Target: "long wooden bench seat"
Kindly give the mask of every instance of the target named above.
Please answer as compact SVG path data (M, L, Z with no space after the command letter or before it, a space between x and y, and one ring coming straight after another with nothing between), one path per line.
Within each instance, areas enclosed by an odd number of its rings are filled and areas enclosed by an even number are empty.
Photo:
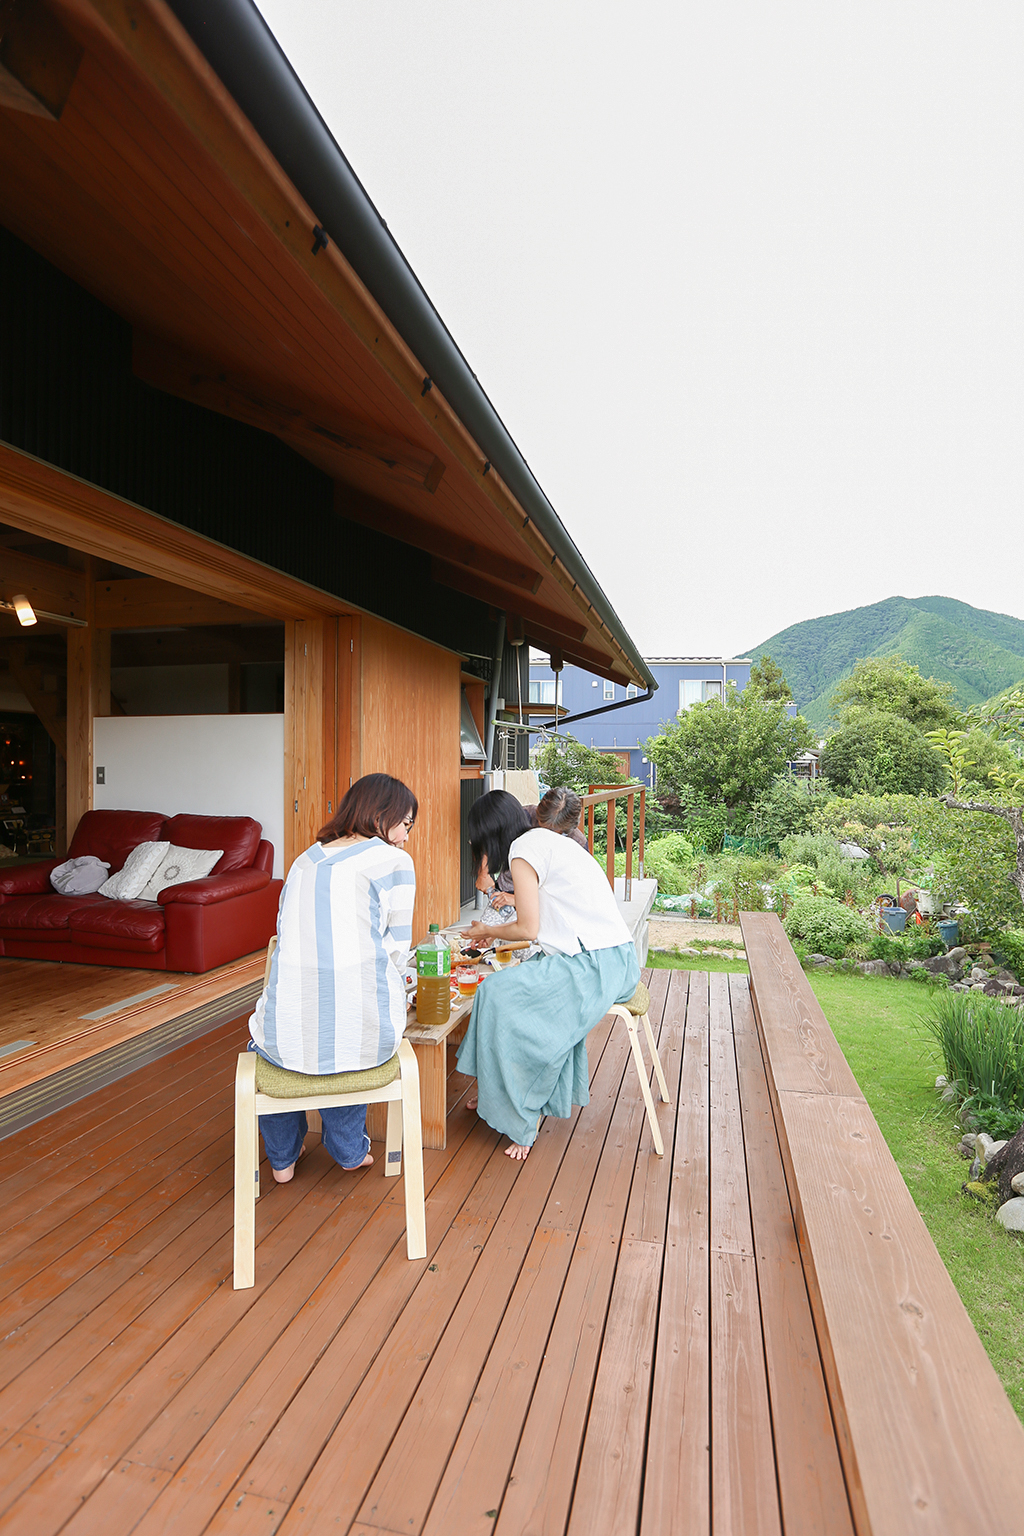
M1024 1432L776 915L759 913L741 916L755 1013L826 1380L857 1536L959 1536L971 1532L1024 1530Z

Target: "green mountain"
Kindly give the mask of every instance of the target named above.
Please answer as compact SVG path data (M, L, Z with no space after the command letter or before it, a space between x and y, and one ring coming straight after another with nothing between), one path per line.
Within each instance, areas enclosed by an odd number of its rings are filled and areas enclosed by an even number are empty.
M850 674L856 661L867 656L899 654L917 666L923 675L952 683L959 703L964 707L980 703L1024 679L1024 620L976 608L954 599L937 596L911 599L896 596L879 603L798 623L741 654L757 658L768 652L785 673L799 709L812 724L823 728L829 717L829 701L837 683Z

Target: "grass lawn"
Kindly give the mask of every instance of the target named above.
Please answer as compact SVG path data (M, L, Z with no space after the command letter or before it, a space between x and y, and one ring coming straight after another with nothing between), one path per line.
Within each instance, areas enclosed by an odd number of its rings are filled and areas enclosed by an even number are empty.
M928 1007L928 991L908 983L881 978L840 976L811 972L808 979L846 1056L926 1224L1019 1417L1024 1418L1024 1309L1020 1308L1024 1275L1024 1243L997 1226L990 1212L960 1192L969 1166L954 1153L961 1131L950 1111L939 1105L933 1084L943 1066L934 1043L918 1023ZM656 967L746 972L744 961L650 956L649 964Z

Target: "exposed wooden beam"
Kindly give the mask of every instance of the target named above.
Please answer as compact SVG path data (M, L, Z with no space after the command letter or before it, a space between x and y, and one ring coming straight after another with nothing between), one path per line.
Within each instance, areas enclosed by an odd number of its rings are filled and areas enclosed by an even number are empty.
M448 561L435 558L431 563L431 576L436 583L470 595L499 609L514 611L525 620L532 619L569 640L584 641L588 632L585 626L558 612L535 603L518 592L500 586Z
M175 579L188 588L223 600L229 598L263 617L284 619L295 615L351 613L353 605L169 521L6 444L0 443L0 520L133 569Z
M115 633L113 637L112 665L118 667L184 665L219 663L271 663L283 661L284 651L283 627L252 629L221 626L211 627L192 626L181 630L150 632Z
M83 56L83 49L48 9L37 0L0 0L0 106L55 120L60 118Z
M0 550L0 595L9 601L15 593L25 593L33 607L73 617L85 617L85 585L81 572L6 548Z
M574 664L597 675L626 686L640 682L637 678L625 672L615 664L614 659L590 647L566 640L564 636L526 619L524 627L528 639L537 649L560 652L564 663Z
M371 426L336 409L298 398L281 399L279 389L266 383L228 374L211 361L189 355L171 344L136 332L133 341L133 371L139 379L168 393L279 436L302 453L308 449L315 462L330 465L343 476L347 460L356 460L433 493L444 474L444 464L431 450L374 430Z
M204 625L260 623L266 616L153 577L100 580L96 585L95 598L96 624L102 629L120 629L175 625Z
M371 497L355 492L343 483L336 483L335 510L338 516L351 520L432 554L443 544L446 558L453 563L492 575L509 584L535 595L540 586L542 574L474 541L453 537L451 531Z
M61 710L61 701L58 693L46 691L43 685L41 669L28 661L26 644L8 644L5 652L10 676L23 693L62 757L66 757L67 747L67 726L66 719Z

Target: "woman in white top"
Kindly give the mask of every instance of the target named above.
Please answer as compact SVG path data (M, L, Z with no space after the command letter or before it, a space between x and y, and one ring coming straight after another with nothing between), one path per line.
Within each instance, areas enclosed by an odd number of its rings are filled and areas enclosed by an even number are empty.
M636 951L604 874L591 855L560 833L580 820L580 800L569 790L558 790L545 797L543 825L524 831L521 806L501 790L481 797L470 810L469 829L477 877L495 879L507 868L511 870L517 911L516 921L493 930L475 922L468 932L472 940L536 939L544 955L487 977L477 993L467 1033L458 1053L459 1070L478 1079L477 1109L482 1118L513 1141L507 1155L520 1160L528 1155L542 1115L570 1116L572 1107L590 1102L586 1036L614 1003L630 1000L640 979Z
M403 783L385 774L370 774L351 786L315 844L295 859L284 885L279 906L276 947L267 983L250 1021L253 1048L268 1060L293 1072L321 1076L369 1069L393 1057L407 1020L402 966L410 949L415 877L412 861L403 848L417 814L417 799ZM323 1144L345 1170L372 1163L365 1131L365 1105L321 1110ZM308 1126L302 1110L260 1117L260 1127L277 1182L291 1180Z

